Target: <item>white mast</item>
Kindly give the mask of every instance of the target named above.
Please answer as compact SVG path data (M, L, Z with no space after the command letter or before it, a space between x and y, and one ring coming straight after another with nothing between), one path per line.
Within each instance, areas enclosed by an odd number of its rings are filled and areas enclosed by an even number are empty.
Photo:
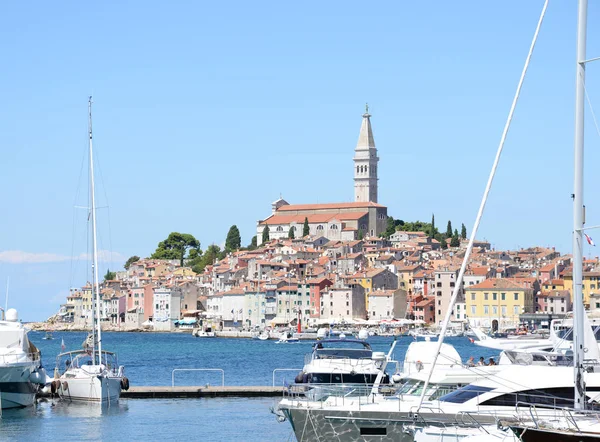
M583 376L584 346L584 310L582 289L583 255L583 230L584 222L583 188L584 128L584 94L586 47L587 15L587 0L579 0L578 11L576 83L575 122L574 151L574 177L573 204L573 286L574 320L574 409L585 409L586 402L585 387Z
M96 210L95 199L94 176L93 151L92 142L92 97L90 96L88 101L89 119L89 148L91 199L92 238L93 254L93 263L92 267L93 277L92 296L95 291L96 312L93 324L94 331L97 335L97 346L98 364L102 364L101 327L101 316L98 271L97 239L96 230ZM92 356L95 364L95 355Z

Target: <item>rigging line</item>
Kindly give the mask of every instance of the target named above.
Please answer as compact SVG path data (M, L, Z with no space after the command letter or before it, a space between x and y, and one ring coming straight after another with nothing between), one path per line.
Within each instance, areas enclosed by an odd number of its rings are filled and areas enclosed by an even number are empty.
M99 151L96 147L95 163L97 171L100 177L100 181L102 190L104 194L108 216L107 225L108 223L108 231L109 239L108 237L109 247L109 253L110 263L112 263L112 238L110 220L110 207L108 203L108 197L105 182L103 178L102 167L101 169Z
M74 271L74 253L76 230L76 211L77 210L73 209L72 230L72 238L70 260L69 289L73 287ZM81 182L83 174L83 169L85 162L86 157L85 152L82 156L79 174L77 181L75 197L73 203L74 207L77 207L77 203L80 196L81 186Z
M594 110L590 99L585 85L585 81L583 81L583 87L586 98L587 101L591 112L596 130L599 136L600 136L600 129L598 125Z
M444 320L438 341L437 353L432 363L431 369L427 377L417 410L418 413L421 407L440 351L444 340L444 336L449 324L452 312L462 285L464 275L483 213L500 159L515 110L516 106L525 77L548 5L549 0L545 0L540 16L519 81L500 141L494 161L480 205L474 226L471 230L471 236L462 263L454 290Z

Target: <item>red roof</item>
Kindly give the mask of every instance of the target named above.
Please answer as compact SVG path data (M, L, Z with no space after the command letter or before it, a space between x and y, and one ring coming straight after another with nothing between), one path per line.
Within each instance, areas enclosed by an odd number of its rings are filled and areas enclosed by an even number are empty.
M373 202L350 202L348 203L338 203L316 204L285 205L280 207L277 212L289 211L306 210L342 209L353 208L368 208L372 207L381 208L387 207Z

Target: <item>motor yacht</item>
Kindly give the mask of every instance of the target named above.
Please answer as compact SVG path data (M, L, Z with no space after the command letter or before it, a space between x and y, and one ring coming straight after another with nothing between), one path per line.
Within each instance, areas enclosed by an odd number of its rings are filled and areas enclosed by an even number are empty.
M2 409L32 406L35 401L35 396L40 386L46 383L46 374L41 363L41 353L28 338L29 331L18 319L17 310L9 309L0 324L0 405Z

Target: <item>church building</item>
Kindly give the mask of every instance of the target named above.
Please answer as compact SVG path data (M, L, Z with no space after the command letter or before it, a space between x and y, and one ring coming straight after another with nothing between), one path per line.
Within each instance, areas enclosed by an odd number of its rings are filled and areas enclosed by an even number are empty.
M355 149L354 158L354 201L342 203L314 204L301 204L293 205L281 198L272 203L272 214L268 218L258 221L257 228L257 243L261 245L263 230L268 226L270 239L287 239L291 228L296 238L302 236L305 219L308 219L310 235L323 236L331 240L339 240L346 241L355 240L360 237L377 236L387 229L387 207L378 203L378 183L377 170L378 158L371 126L370 117L368 106L363 116L358 142Z

